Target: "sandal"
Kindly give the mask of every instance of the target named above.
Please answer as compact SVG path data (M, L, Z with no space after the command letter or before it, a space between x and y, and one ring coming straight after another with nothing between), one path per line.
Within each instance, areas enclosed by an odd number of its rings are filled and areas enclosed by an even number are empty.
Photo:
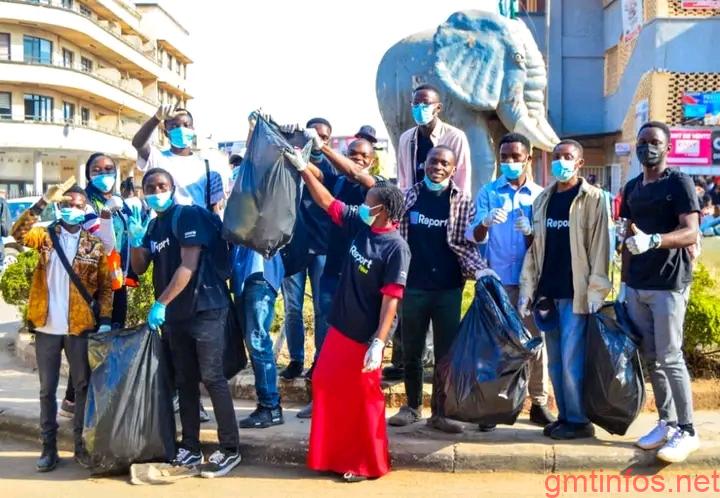
M365 476L356 475L351 472L346 472L343 476L343 480L348 483L361 482L367 480L367 477Z

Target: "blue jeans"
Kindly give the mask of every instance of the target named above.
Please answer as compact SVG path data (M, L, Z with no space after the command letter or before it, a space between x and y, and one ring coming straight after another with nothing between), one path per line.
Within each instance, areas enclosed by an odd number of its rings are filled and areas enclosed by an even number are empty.
M585 424L589 422L584 409L583 400L583 389L586 347L586 325L588 315L572 313L572 299L557 299L555 303L559 318L559 328L545 333L545 337L548 356L548 368L552 383L560 419L569 423Z
M313 301L315 332L315 347L318 351L325 334L318 333L318 330L327 331L326 315L321 312L319 295L320 291L320 279L324 269L326 257L325 255L313 255L307 269L287 277L283 281L282 286L285 308L285 332L287 339L288 348L291 360L304 363L304 339L305 333L303 315L303 308L305 293L305 286L306 276L310 279Z
M317 328L315 338L316 351L315 354L315 361L318 358L322 344L327 334L328 327L327 318L331 311L334 297L339 281L338 277L323 275L320 280L319 304L322 315L325 319L323 329Z
M277 371L270 330L274 315L274 309L277 293L267 281L251 278L245 282L241 299L236 299L235 303L238 313L238 317L242 320L245 339L253 369L255 378L255 387L259 405L269 408L274 408L280 404L280 398L277 385Z

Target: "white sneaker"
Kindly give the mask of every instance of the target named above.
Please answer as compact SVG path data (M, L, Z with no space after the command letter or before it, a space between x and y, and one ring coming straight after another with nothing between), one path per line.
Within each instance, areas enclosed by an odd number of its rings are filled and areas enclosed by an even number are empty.
M674 434L677 430L676 428L668 425L666 421L662 420L659 420L656 426L649 432L636 441L635 445L642 449L646 450L657 449L664 445L667 441L671 439Z
M697 434L691 436L687 431L677 430L670 439L657 453L657 458L665 462L672 463L679 463L686 460L690 453L698 449L700 445Z

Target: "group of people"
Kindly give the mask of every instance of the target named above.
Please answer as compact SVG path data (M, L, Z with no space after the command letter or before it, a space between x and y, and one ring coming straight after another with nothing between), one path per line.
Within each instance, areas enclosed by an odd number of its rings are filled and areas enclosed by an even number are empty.
M224 476L241 461L238 428L264 428L284 423L277 378L293 379L303 375L305 332L302 317L306 280L310 280L315 319L315 357L306 376L312 381L312 403L297 414L311 419L309 468L339 473L349 482L383 476L390 467L381 374L384 346L392 336L393 347L402 351L402 374L408 401L388 423L401 427L421 420L424 346L429 332L433 336L435 363L448 353L459 329L464 282L489 275L500 280L531 334L544 338L544 346L529 366L530 421L543 427L544 436L562 441L595 435L583 406L586 323L590 314L600 311L612 289L608 271L615 246L609 231L611 214L605 194L582 177L583 145L573 140L561 140L553 150L551 173L555 180L545 189L532 180L532 145L524 135L510 132L498 142L499 176L476 192L471 192L470 148L464 132L441 120L441 93L429 84L416 87L409 110L417 125L399 137L397 185L375 172L374 129L364 126L343 156L329 146L333 128L328 120L314 117L304 126L283 126L284 133L302 131L312 146L309 162L296 150L285 151L288 166L298 170L303 188L293 240L284 250L268 259L244 245L228 247L221 237L223 201L233 180L243 174L241 161L232 166L211 163L192 151L194 124L190 112L164 105L143 125L134 138L147 213L138 202L131 205L113 196L116 169L111 157L95 154L87 162L88 189L68 184L54 186L12 227L15 238L40 252L40 262L33 278L28 319L36 337L40 381L43 450L37 470L50 471L57 465L55 395L62 349L67 352L75 394L75 456L82 464L88 456L81 439L88 378L87 334L124 325L128 282L152 268L155 300L146 319L150 328L161 331L174 371L182 430L174 465L199 466L202 477ZM636 443L643 449L659 449L658 457L668 462L683 461L699 444L693 425L690 383L682 352L683 324L693 266L690 248L697 241L700 208L691 178L666 166L670 130L663 123L649 122L639 132L636 151L644 171L625 186L620 215L627 220L620 297L643 338L642 351L648 364L659 415L658 425ZM229 313L239 318L254 373L258 404L255 410L236 424L230 391L222 370L223 332ZM218 426L219 448L205 461L199 442L201 382L209 392ZM283 294L290 364L278 375L270 332L277 296ZM464 426L444 416L444 382L438 369L433 375L430 428L451 433L463 432ZM47 228L31 228L46 203L59 202L62 219ZM171 147L163 152L148 144L161 122ZM548 372L558 409L557 419L548 410ZM116 252L117 272L107 263ZM251 114L251 127L260 116Z

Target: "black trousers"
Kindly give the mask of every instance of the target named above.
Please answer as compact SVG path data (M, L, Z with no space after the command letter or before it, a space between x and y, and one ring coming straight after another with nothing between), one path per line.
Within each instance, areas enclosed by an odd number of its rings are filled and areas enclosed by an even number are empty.
M113 293L113 305L111 321L113 330L125 328L125 325L127 313L127 287L124 286ZM64 398L66 400L73 403L75 402L75 392L73 386L72 373L68 380Z
M81 443L84 420L84 415L90 372L88 356L87 336L55 335L37 332L35 338L36 357L40 382L40 423L43 442L55 442L58 426L56 418L57 414L57 404L56 393L60 376L61 355L64 350L68 362L73 383L75 398L75 408L73 422L74 439L76 444Z
M181 445L190 451L200 451L199 435L200 429L199 405L200 401L199 381L203 383L210 396L218 426L218 438L220 447L233 450L239 447L239 434L236 422L233 403L228 383L223 374L223 362L224 334L228 308L197 312L191 319L180 322L166 323L163 329L163 335L167 335L171 352L175 383L178 390L182 436Z

